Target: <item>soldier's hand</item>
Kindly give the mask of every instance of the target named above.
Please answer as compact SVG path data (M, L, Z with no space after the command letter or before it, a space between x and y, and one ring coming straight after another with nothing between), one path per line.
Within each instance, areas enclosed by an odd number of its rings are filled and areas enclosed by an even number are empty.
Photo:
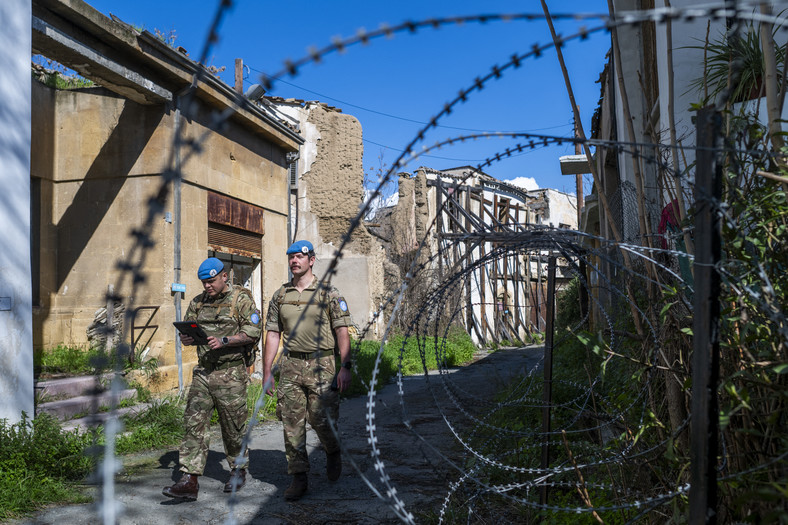
M269 372L270 373L264 374L263 381L263 387L266 394L273 397L275 393L275 382L273 376L273 374Z
M337 378L337 385L340 392L344 391L350 386L352 379L352 374L350 370L346 368L342 367L339 372Z
M220 339L213 336L209 336L207 339L208 343L208 346L213 350L217 350L223 347L224 346Z
M180 339L182 344L187 346L194 345L194 340L191 336L183 334L184 333L179 333Z

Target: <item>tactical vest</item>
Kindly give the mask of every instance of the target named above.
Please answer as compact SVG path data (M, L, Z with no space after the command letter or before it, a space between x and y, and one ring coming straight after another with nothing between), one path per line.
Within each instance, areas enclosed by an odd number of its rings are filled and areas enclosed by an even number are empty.
M318 291L316 301L311 300L312 294L308 294L307 299L303 299L296 301L285 301L286 289L293 286L289 282L283 284L275 294L274 299L281 316L281 308L284 304L299 306L301 305L306 306L312 304L323 305L320 315L320 323L322 326L324 314L329 322L330 339L333 343L334 352L338 355L338 347L333 327L333 320L329 311L330 303L327 299L327 290L321 287Z
M202 300L195 304L195 315L199 321L201 312L203 308L215 310L217 312L223 308L230 307L229 317L236 321L235 326L239 326L237 305L239 297L243 294L246 295L253 301L253 297L251 291L239 285L232 285L232 292L229 296L229 301L219 302L203 302L207 298L206 294L202 294ZM257 353L257 345L259 337L253 342L243 346L234 346L216 351L210 350L200 357L214 363L218 363L223 356L229 356L233 354L240 354L243 359L246 366L250 366L254 363ZM208 335L218 336L217 334L209 333ZM218 313L213 316L218 317Z

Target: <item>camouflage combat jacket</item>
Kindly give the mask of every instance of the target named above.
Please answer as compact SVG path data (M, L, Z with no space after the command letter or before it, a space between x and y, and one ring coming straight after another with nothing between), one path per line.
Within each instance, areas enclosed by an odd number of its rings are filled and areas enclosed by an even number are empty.
M291 352L307 353L335 349L335 336L334 329L344 326L352 326L351 316L346 301L336 287L332 286L327 290L318 291L319 281L315 277L311 284L300 293L290 282L283 284L274 294L269 304L265 329L283 334L283 342Z
M228 362L249 359L249 352L253 352L261 336L262 326L259 311L256 307L250 291L238 285L231 285L226 292L211 299L205 292L195 297L190 303L183 320L198 322L209 336L213 336L219 338L244 332L254 341L254 345L240 346L235 346L213 350L207 345L197 345L197 352L198 359L201 365L209 364L215 367Z

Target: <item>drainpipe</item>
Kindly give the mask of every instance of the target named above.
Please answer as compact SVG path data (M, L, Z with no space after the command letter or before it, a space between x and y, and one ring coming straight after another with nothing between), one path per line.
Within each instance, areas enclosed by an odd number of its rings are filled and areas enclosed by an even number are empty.
M292 223L293 217L292 204L292 200L294 193L297 200L297 185L294 190L293 180L291 177L291 167L295 172L296 181L298 176L298 166L297 162L300 157L300 152L290 152L286 154L286 158L288 173L288 194L287 239L288 246L294 242L294 235L297 234L297 224L294 232L293 229ZM296 204L296 215L298 211Z
M287 225L287 247L292 243L293 234L292 229L292 210L291 212L292 204L292 197L293 193L291 189L288 187L288 202ZM289 181L287 185L289 186Z
M181 171L180 136L181 114L181 97L192 89L192 85L174 95L175 106L174 125L176 136L174 144L174 169L178 176L173 180L173 199L174 249L173 258L174 282L180 283L181 279L181 186L182 182ZM182 350L180 338L176 332L175 337L175 350L178 374L179 395L182 395L184 390ZM183 298L183 292L175 291L174 297L175 321L182 321L181 305Z

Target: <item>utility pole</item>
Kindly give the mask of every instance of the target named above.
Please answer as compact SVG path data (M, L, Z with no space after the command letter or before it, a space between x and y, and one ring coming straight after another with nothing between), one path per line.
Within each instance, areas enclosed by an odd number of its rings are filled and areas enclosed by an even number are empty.
M237 92L242 95L244 91L243 86L243 59L239 58L235 59L234 84L235 92Z
M584 205L583 175L582 173L581 173L576 173L576 182L577 228L579 230L581 226L582 209ZM576 119L575 118L574 126L575 138L578 139L575 143L575 155L581 155L582 153L581 145L579 140L580 136Z

